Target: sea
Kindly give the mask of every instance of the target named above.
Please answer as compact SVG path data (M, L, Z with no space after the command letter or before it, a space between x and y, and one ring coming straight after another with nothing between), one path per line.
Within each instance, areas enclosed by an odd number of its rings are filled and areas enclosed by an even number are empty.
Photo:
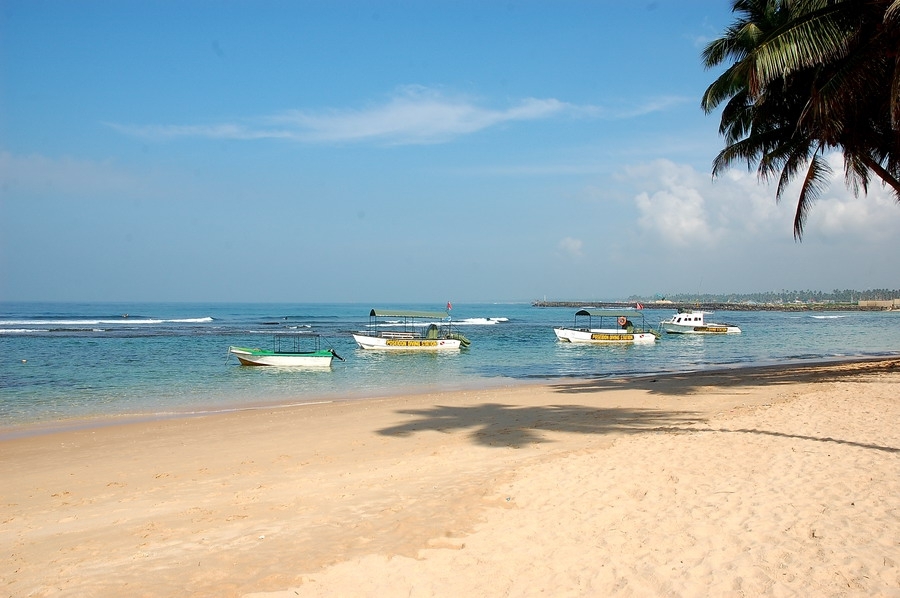
M900 355L900 312L721 311L706 319L739 325L743 334L715 336L663 335L656 344L627 346L586 346L557 342L552 327L573 324L575 308L536 307L528 303L454 303L450 312L451 325L471 341L469 348L447 353L389 353L357 349L350 333L367 328L371 308L444 311L444 304L406 304L372 305L340 303L295 304L173 303L0 303L0 439L33 430L146 418L176 417L255 408L333 401L358 401L413 393L488 389L532 382L631 376ZM323 348L332 348L344 359L323 370L242 366L228 351L230 345L271 348L275 333L304 332L319 334ZM645 324L654 327L675 310L644 308Z

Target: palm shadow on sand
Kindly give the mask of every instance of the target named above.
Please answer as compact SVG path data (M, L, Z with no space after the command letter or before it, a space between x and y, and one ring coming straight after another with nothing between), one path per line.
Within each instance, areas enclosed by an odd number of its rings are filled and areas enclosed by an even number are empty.
M401 410L397 413L416 417L413 421L377 431L382 435L405 437L417 432L430 431L449 433L467 430L475 443L495 447L519 447L548 441L542 432L568 432L600 435L604 434L645 432L655 429L669 429L698 422L697 414L690 411L674 411L647 409L599 408L578 405L553 405L529 407L492 403L468 406L437 406L426 409Z
M653 394L677 397L694 394L700 389L713 387L724 390L753 387L837 381L851 376L883 372L892 372L900 370L900 359L877 358L838 362L826 362L695 371L693 372L629 378L600 378L556 383L551 386L554 390L563 394L592 393L625 388L643 390Z
M467 406L436 406L425 409L398 410L399 414L414 417L411 421L379 430L381 436L408 437L418 432L431 431L450 433L466 431L474 443L492 447L521 447L531 444L549 442L544 432L563 432L599 435L656 432L679 433L701 433L718 432L759 434L841 444L889 452L900 452L898 448L881 446L841 439L795 435L757 429L699 429L691 425L708 421L696 411L635 408L602 408L573 404L527 406L487 403ZM788 367L778 366L736 370L727 370L631 379L599 379L554 384L551 388L561 394L574 395L626 388L642 390L675 398L696 393L702 388L714 387L725 392L742 387L780 385L802 382L827 382L862 374L896 371L900 364L900 360L861 361L839 364L814 364Z

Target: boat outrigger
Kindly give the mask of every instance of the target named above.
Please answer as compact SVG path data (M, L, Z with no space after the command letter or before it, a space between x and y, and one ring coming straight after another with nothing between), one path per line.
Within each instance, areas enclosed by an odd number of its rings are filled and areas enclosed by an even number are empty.
M608 309L586 308L576 312L573 327L555 327L554 331L559 341L577 343L587 343L608 344L631 343L641 344L648 343L655 343L658 333L646 326L643 312L632 309ZM634 321L639 321L640 325L635 327Z
M353 337L360 349L429 351L456 350L470 346L470 341L463 335L452 331L448 312L436 312L381 309L370 310L368 330L354 333Z
M256 366L306 367L331 367L333 358L344 360L332 348L321 349L319 335L310 333L278 333L274 335L273 350L232 346L228 350L237 357L241 365ZM314 345L314 349L306 350L301 350L304 345Z
M668 319L662 320L659 325L660 329L671 334L736 334L741 333L741 329L737 325L722 323L705 322L704 315L711 315L711 312L695 310L678 310L680 311Z

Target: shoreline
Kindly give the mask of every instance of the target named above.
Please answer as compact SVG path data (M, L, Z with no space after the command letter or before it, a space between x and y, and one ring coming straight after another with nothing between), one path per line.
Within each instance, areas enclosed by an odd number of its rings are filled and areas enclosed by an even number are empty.
M522 386L549 384L551 379L543 379L539 381L509 378L486 378L451 387L405 386L401 388L364 392L360 391L348 392L333 391L311 395L301 400L295 399L290 400L261 398L235 404L230 402L227 406L217 406L210 400L198 406L182 410L173 410L162 412L146 412L114 413L91 416L78 416L57 420L32 422L10 425L0 425L0 442L24 437L49 435L65 432L160 421L212 417L234 413L299 408L310 405L351 403L373 401L389 398L398 398L458 392L485 391Z
M279 401L259 400L219 407L209 404L192 410L157 412L141 412L118 414L107 414L0 426L0 442L26 437L50 435L66 432L161 421L209 417L231 413L250 412L261 410L299 408L315 404L364 402L388 398L412 397L444 393L487 391L506 388L553 386L566 383L576 384L590 380L621 380L633 382L649 378L674 378L687 374L694 377L725 372L745 372L776 370L799 370L824 366L900 360L900 355L882 355L876 356L831 357L792 361L775 364L719 364L712 368L691 370L687 372L650 372L623 376L615 375L607 377L587 377L579 376L531 379L511 378L485 378L454 388L412 387L346 396L339 393L318 394L303 400Z
M703 595L883 595L900 593L900 398L900 357L793 366L780 365L634 378L598 378L275 408L80 429L1 441L0 470L5 517L0 524L0 546L10 556L0 567L8 595L100 596L251 596L259 598L342 595Z

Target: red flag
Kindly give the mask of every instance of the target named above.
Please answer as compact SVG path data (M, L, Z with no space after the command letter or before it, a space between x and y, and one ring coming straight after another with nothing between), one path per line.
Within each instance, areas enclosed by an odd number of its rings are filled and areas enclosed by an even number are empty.
M451 302L448 301L447 306L447 311L451 311L452 310L452 306Z

